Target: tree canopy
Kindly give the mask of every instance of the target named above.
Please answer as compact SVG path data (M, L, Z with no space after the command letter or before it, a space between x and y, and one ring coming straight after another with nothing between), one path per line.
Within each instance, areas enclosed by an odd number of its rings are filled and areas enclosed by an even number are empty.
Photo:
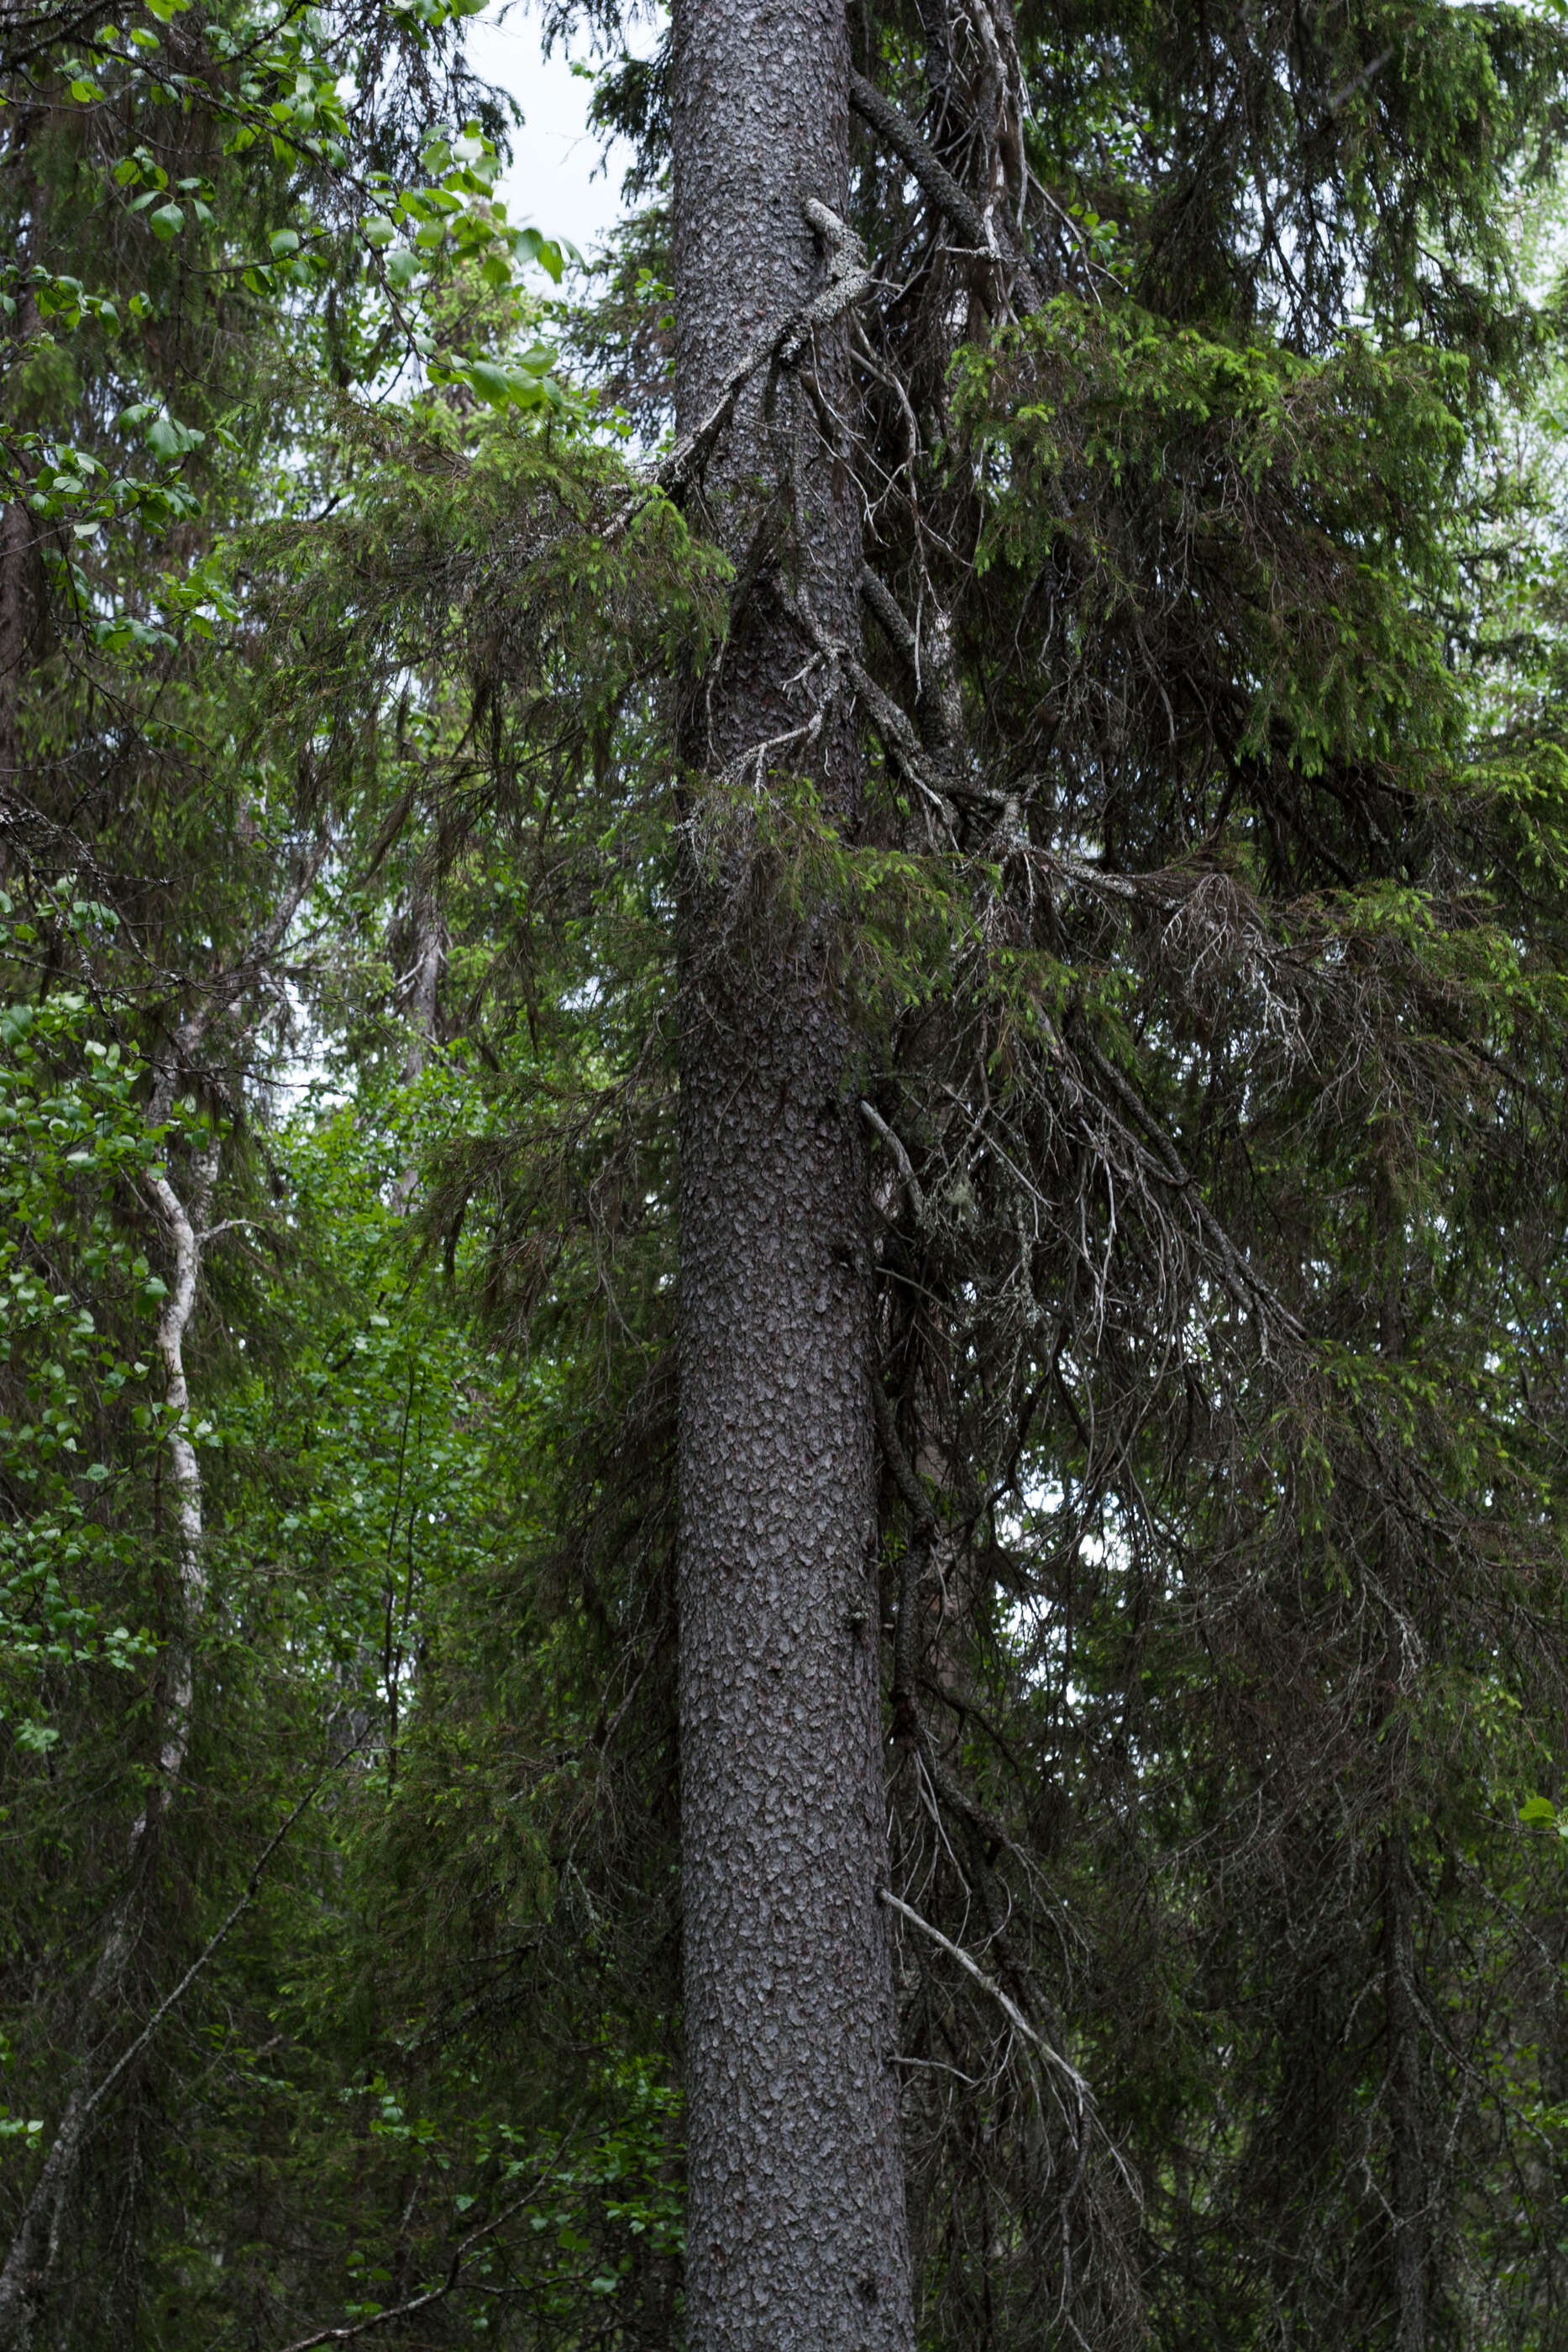
M699 1685L762 1793L788 1769L789 1715L764 1703L785 1635L730 1621L734 1690L693 1663L699 1570L783 1508L779 1474L743 1450L739 1328L798 1176L827 1403L860 1438L800 1467L800 1506L834 1518L801 1641L860 1693L875 1795L852 1862L884 1949L915 2336L874 2279L852 2326L924 2351L1552 2352L1568 2324L1567 1691L1568 849L1561 259L1568 37L1557 9L1425 0L934 0L849 12L806 143L722 179L717 115L693 111L715 24L764 58L754 11L676 0L673 42L634 58L618 5L547 9L542 31L593 47L597 123L633 143L627 219L590 267L497 198L516 121L465 59L465 1L145 0L105 14L46 0L0 19L0 2346L294 2348L342 2341L747 2352L685 2256L724 2093L691 1954L725 1954L694 1857ZM779 1928L779 1979L860 1965ZM788 1417L796 1373L752 1336L752 1384Z

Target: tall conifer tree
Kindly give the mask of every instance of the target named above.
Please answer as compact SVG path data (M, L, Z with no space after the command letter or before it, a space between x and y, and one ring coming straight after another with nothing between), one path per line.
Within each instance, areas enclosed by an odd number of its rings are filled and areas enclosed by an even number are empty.
M843 219L848 201L848 46L837 0L793 0L784 8L684 0L674 15L672 78L677 427L720 442L702 474L701 515L736 569L728 635L709 670L687 682L681 737L687 839L681 908L679 1603L685 2019L690 2126L689 2340L703 2352L910 2347L913 2323L898 2121L889 1940L878 1897L886 1877L875 1587L875 1496L863 1152L831 908L789 898L747 821L787 777L811 777L830 835L852 835L862 817L861 751L848 702L800 683L821 630L841 639L857 624L861 520L855 490L818 423L852 402L846 309L865 280Z
M48 9L6 17L0 661L5 1004L0 1011L0 1729L4 2335L68 2352L471 2335L517 2352L921 2346L921 2352L1543 2352L1562 2334L1568 2055L1563 1972L1568 807L1553 383L1560 321L1520 267L1556 200L1568 43L1535 7L940 0L857 10L678 0L673 45L601 84L655 193L580 345L659 452L634 472L528 337L479 134L444 0L335 16L157 1L117 26ZM281 1099L292 1007L348 1102ZM328 1780L257 1877L312 1756Z

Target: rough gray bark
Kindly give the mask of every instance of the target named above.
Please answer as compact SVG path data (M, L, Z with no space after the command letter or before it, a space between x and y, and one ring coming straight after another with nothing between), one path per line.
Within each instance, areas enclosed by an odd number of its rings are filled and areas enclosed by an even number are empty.
M693 794L682 938L680 1571L685 1984L690 2190L686 2323L692 2352L907 2352L913 2341L888 1935L881 1903L885 1833L875 1607L873 1449L861 1143L824 921L784 909L739 848L705 857L702 790ZM850 403L842 316L780 344L780 360L747 380L706 465L706 521L737 562L732 629L721 660L690 695L683 748L689 765L761 794L771 779L810 773L833 820L853 822L859 762L833 646L855 643L862 551L853 487L826 444ZM678 411L683 433L698 432L749 348L820 294L847 183L848 64L842 12L834 0L675 0L673 77Z

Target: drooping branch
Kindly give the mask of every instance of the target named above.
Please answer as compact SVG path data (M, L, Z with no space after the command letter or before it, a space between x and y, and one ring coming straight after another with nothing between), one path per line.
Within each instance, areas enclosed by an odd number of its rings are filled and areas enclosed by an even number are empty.
M923 1221L925 1213L925 1196L908 1153L901 1139L871 1103L862 1098L859 1106L862 1117L884 1143L893 1156L906 1191L917 1223Z
M244 954L200 983L201 1001L154 1062L153 1086L148 1109L148 1124L155 1129L168 1122L181 1075L191 1068L214 1018L237 1002L260 979L285 940L300 907L320 872L331 845L329 835L323 832L300 861L268 919L253 937Z
M873 1411L883 1458L912 1520L902 1567L894 1654L893 1694L894 1718L902 1739L914 1748L936 1797L965 1835L970 1854L970 1869L983 1906L991 1940L1019 1992L1039 2014L1050 2008L1029 1966L1013 1948L992 1864L995 1853L1007 1852L1033 1880L1033 1865L1003 1824L976 1799L945 1757L930 1726L919 1696L916 1627L921 1597L942 1534L934 1504L924 1489L900 1438L890 1401L879 1380L873 1382Z
M967 1952L888 1889L883 1889L880 1896L884 1906L907 1921L952 1958L996 2002L1016 2032L1067 2082L1084 2106L1093 2106L1092 2095L1084 2077L1039 2033L1004 1988Z
M770 585L780 605L834 676L841 674L862 704L893 769L921 795L954 840L958 827L954 798L977 798L988 802L992 797L982 789L977 793L945 772L936 772L908 715L865 668L850 646L823 628L804 589L793 593L777 578Z
M905 664L912 682L918 688L920 677L920 650L915 630L904 613L893 593L869 564L862 569L862 593L886 635Z

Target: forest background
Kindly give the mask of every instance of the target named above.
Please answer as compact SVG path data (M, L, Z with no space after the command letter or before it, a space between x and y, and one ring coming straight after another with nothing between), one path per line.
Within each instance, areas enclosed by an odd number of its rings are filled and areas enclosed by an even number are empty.
M632 143L634 212L591 276L494 198L511 130L463 59L464 6L5 0L0 63L0 2344L195 2348L375 2341L665 2347L680 2343L685 2193L674 1555L677 971L681 859L799 910L830 937L853 1040L875 1339L880 1540L846 1638L881 1633L904 2137L921 2346L1552 2349L1566 2342L1563 150L1568 34L1555 8L1117 4L857 11L848 241L824 244L853 407L783 331L752 372L787 379L842 478L855 484L866 565L860 628L823 625L780 559L775 520L737 556L703 503L726 422L675 440L668 53L627 54L614 8L585 11L601 124ZM798 740L695 784L678 710L691 678L764 586L800 646ZM824 712L848 710L866 766L854 824L831 822L808 772Z

